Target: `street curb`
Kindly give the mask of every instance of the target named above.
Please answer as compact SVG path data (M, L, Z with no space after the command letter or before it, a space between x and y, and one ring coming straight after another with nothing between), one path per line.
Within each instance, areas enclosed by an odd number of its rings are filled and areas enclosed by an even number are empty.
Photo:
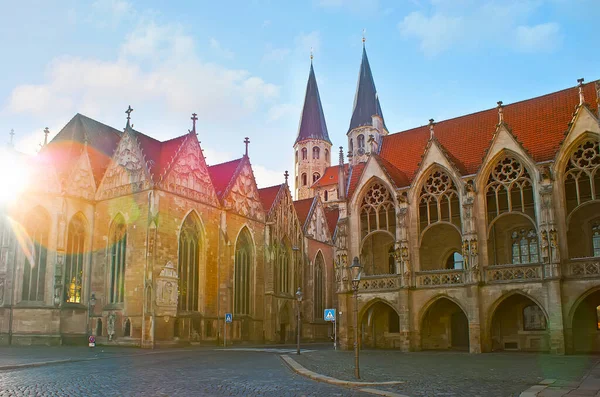
M553 379L545 379L541 381L540 380L539 384L531 386L531 387L524 391L520 393L519 397L535 397L542 391L551 385L557 380Z
M155 351L143 353L135 354L125 354L102 357L76 358L60 360L44 361L27 363L19 364L12 364L0 366L0 371L16 370L20 369L33 368L37 367L71 363L80 362L102 360L116 358L133 357L150 355L157 354L161 354L177 352L190 352L194 350L180 350L175 350Z
M346 381L324 375L322 375L307 369L301 365L289 356L287 355L281 355L282 360L295 372L299 374L314 380L339 386L350 387L375 386L388 386L406 383L403 381L372 382L366 382ZM393 393L391 394L378 394L381 395L393 397L402 395ZM376 393L382 393L378 389Z

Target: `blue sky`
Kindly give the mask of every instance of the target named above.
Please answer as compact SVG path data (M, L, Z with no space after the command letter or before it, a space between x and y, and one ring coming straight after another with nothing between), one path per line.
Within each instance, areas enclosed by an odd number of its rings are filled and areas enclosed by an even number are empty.
M309 68L309 48L314 48L314 65L330 136L335 147L346 144L345 134L349 123L360 60L362 29L366 29L367 49L387 126L391 133L426 124L429 118L441 120L492 107L501 99L506 104L577 85L576 79L583 76L588 81L600 78L597 19L600 6L597 0L317 0L288 2L271 0L171 2L122 0L21 2L0 1L0 48L3 54L0 71L0 141L8 141L10 129L15 129L17 149L35 154L46 126L55 134L78 112L117 128L124 128L126 106L135 108L132 118L135 128L162 141L185 133L191 127L190 114L199 113L198 132L209 165L239 157L243 152L243 137L250 136L250 157L260 186L283 182L283 170L293 171L293 149Z

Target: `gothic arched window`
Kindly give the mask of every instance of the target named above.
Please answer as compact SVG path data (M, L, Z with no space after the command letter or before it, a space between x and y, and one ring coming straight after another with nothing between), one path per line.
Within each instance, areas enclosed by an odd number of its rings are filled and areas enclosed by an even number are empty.
M369 188L365 194L361 203L360 213L361 215L361 236L364 237L372 231L381 230L385 230L395 235L395 230L396 220L393 200L391 195L385 186L380 182L375 182Z
M109 303L122 303L124 299L125 273L126 259L127 231L125 221L120 214L114 220L111 227L109 245L109 257L110 263L109 270L110 274L109 279Z
M596 257L600 257L600 224L597 224L592 227L592 236L593 256Z
M326 162L329 162L329 150L327 149L326 148L324 152L325 154L325 158Z
M301 176L302 182L302 186L306 186L307 184L307 177L306 173L303 173Z
M541 308L536 304L531 305L527 306L523 309L523 328L525 331L546 330L546 319L544 314Z
M512 243L512 263L515 264L539 263L539 255L538 240L536 232L532 229L528 230L524 229L520 229L519 231L513 231L511 235Z
M296 149L295 154L295 161L298 162L298 152Z
M420 197L419 212L420 230L422 231L429 225L440 221L452 223L460 228L461 223L460 214L460 207L457 189L451 177L445 172L441 170L436 170L431 172L425 181L421 190Z
M31 244L29 251L24 264L22 298L23 301L36 301L40 302L44 301L48 242L50 226L50 219L43 209L36 209L27 217L25 225Z
M319 159L320 157L320 148L318 147L313 147L312 152L312 158L315 159Z
M64 291L63 298L64 302L73 303L81 303L83 277L84 255L85 233L85 222L81 215L76 215L69 224L67 238L67 251L65 268Z
M284 293L289 293L289 284L290 286L289 277L289 265L290 261L289 259L290 255L289 250L287 244L282 242L281 247L279 254L279 267L278 282L279 292Z
M182 227L179 238L178 267L178 272L179 278L178 283L179 289L178 310L185 311L198 311L198 303L200 248L200 236L199 221L196 214L192 213L186 217Z
M324 297L324 260L321 252L319 252L315 260L314 273L314 302L315 318L319 319L323 319L325 306Z
M314 183L320 178L320 174L318 173L313 173L313 183Z
M463 269L464 260L463 255L458 252L459 251L455 251L449 255L446 261L446 269L457 269L455 270Z
M244 229L240 234L236 243L235 250L234 283L234 313L239 314L250 314L250 299L251 293L250 289L251 283L252 244L248 230Z
M307 160L308 157L307 152L307 148L302 148L302 160Z
M364 149L365 145L365 139L364 135L361 134L357 136L357 145L359 149Z
M513 157L504 157L497 162L490 174L486 188L486 203L488 215L488 222L490 223L498 216L504 213L511 212L521 212L526 214L535 219L534 199L531 178L527 170L522 163Z
M565 172L565 194L568 214L580 205L588 201L600 199L600 145L599 141L587 140L579 145L571 155L567 164Z

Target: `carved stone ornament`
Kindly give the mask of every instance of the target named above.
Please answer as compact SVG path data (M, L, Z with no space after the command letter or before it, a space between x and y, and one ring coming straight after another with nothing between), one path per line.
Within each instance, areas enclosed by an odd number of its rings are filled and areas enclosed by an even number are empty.
M93 200L96 192L95 190L96 184L93 176L89 158L86 151L83 151L72 172L69 179L66 183L67 188L66 189L67 194L72 196L81 197L88 200Z
M113 311L108 315L107 322L107 330L110 342L114 339L115 329L116 315Z
M156 281L156 285L155 289L156 293L155 300L156 298L156 314L159 316L176 316L177 312L178 298L178 275L174 264L170 260L162 269Z
M258 192L250 166L246 165L241 171L229 193L225 201L225 208L232 209L238 214L252 218L257 220L264 221L264 214Z

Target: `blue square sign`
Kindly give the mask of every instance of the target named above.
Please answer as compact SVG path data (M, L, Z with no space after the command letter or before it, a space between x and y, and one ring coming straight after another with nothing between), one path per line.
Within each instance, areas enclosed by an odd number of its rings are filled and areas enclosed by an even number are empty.
M325 321L330 321L335 322L335 316L336 310L334 309L325 309L324 312L324 317Z
M226 313L225 316L225 322L228 323L232 323L232 314L230 313Z

